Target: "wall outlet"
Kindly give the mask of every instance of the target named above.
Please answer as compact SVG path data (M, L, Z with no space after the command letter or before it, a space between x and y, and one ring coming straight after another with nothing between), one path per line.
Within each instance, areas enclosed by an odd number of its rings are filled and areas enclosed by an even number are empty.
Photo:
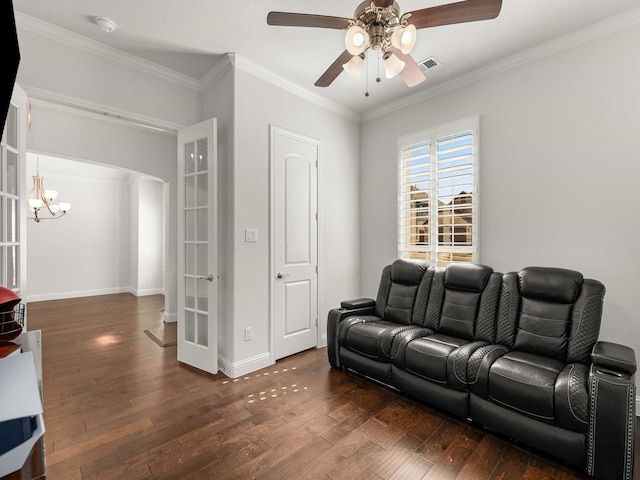
M245 242L249 242L253 243L257 242L257 230L255 229L247 229L249 228L245 229Z
M253 338L253 327L245 327L244 332L244 340L247 341L251 341Z

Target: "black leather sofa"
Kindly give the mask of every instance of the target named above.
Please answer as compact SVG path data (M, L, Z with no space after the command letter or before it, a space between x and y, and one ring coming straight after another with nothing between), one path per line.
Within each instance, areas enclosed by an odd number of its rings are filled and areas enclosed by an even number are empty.
M601 282L585 278L576 271L555 268L529 267L517 272L501 274L486 266L469 264L451 264L446 269L429 267L424 263L398 260L384 268L376 300L364 298L342 302L340 308L329 311L327 333L329 362L333 368L350 370L398 390L409 396L481 425L537 449L585 471L595 479L632 479L635 429L635 353L630 347L598 340L605 289Z

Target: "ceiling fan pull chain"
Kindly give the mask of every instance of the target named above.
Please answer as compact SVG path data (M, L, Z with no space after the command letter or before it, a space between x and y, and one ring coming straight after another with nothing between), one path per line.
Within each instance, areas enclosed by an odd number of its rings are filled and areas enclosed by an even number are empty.
M380 56L381 52L379 49L377 52L377 74L376 81L378 84L381 80L380 75Z
M368 85L368 81L369 77L368 72L369 58L367 55L365 58L365 97L369 97Z

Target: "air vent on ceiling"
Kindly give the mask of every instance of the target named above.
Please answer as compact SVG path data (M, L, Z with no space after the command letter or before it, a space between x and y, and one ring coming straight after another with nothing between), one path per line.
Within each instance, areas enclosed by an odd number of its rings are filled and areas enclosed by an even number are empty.
M434 57L430 57L422 61L418 62L419 67L424 71L429 71L440 66L442 64Z

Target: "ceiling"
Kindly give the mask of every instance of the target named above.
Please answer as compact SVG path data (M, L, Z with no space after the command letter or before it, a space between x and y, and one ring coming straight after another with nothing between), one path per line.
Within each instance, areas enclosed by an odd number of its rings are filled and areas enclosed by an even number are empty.
M638 18L638 0L504 0L500 16L492 20L418 30L417 44L412 54L417 62L434 56L442 65L427 73L427 81L409 90L400 77L375 83L378 68L376 58L369 54L368 79L369 96L365 97L365 79L356 80L344 73L328 88L315 87L314 82L344 50L344 33L340 30L268 26L265 19L269 10L351 17L360 0L179 0L55 0L13 0L15 10L190 76L199 80L227 52L236 53L311 92L359 113L364 113L399 99L440 85L507 58L620 15L633 13ZM402 13L451 2L446 0L397 0ZM117 24L117 29L108 35L95 25L96 16L107 16Z

